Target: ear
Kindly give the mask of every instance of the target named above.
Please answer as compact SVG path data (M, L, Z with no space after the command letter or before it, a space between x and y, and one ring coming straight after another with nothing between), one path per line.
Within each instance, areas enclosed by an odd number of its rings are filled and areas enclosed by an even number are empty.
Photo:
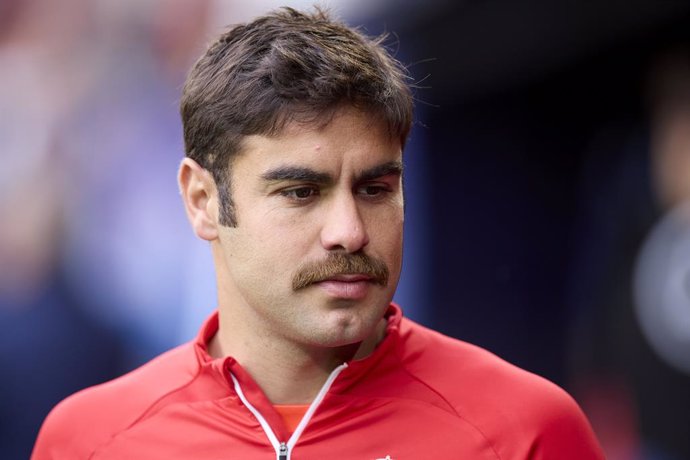
M186 213L194 232L199 238L209 241L215 240L218 236L218 196L216 186L211 174L190 158L184 158L180 165L178 173L178 182Z

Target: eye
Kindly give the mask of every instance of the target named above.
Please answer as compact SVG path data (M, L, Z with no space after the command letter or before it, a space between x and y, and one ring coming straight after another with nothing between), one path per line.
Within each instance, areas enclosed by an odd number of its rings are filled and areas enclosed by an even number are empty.
M280 191L280 195L288 198L294 201L307 201L319 195L319 191L318 188L310 186L301 186L285 189Z
M370 184L364 184L356 188L356 193L361 196L365 198L372 199L380 198L386 195L390 192L389 186L385 184Z

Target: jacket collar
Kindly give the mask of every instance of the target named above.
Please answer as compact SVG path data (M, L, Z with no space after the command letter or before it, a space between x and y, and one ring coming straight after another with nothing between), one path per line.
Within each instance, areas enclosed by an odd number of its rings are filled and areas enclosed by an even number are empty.
M208 352L208 344L219 329L219 319L218 312L214 312L204 323L193 344L199 368L199 373L207 376L216 381L211 391L240 398L236 392L233 377L237 380L245 397L259 412L280 439L287 439L289 435L279 415L256 382L233 357L213 358ZM389 368L399 367L399 358L397 353L402 313L398 305L391 303L384 316L387 320L386 335L369 356L346 363L345 369L341 369L329 389L330 394L343 394L355 386L363 377L372 375L371 370L384 371Z
M381 359L398 357L390 351L396 349L395 345L400 338L400 327L403 317L401 309L397 304L391 302L384 316L387 320L386 332L383 340L377 345L372 354L364 358L348 362L348 368L340 375L333 388L342 391L348 386L355 383L358 378L373 367L381 364ZM206 319L193 343L198 363L201 368L210 370L232 387L228 371L230 370L237 376L244 387L249 386L258 388L251 378L232 357L214 358L209 354L208 345L219 329L219 316L217 310Z

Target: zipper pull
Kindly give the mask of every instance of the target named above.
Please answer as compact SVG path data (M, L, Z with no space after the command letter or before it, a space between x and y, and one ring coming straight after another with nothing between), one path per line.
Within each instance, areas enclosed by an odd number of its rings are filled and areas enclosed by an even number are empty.
M282 442L280 443L278 460L287 460L288 456L288 448L286 444L287 443Z

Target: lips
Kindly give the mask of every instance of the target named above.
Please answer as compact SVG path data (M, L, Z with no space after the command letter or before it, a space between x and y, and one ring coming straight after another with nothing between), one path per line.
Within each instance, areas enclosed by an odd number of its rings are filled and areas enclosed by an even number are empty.
M321 282L329 281L346 282L371 281L372 280L371 276L364 274L339 274L333 275L328 277Z
M339 299L354 300L361 300L366 296L372 284L372 277L361 274L338 274L313 284L317 286L331 296Z

